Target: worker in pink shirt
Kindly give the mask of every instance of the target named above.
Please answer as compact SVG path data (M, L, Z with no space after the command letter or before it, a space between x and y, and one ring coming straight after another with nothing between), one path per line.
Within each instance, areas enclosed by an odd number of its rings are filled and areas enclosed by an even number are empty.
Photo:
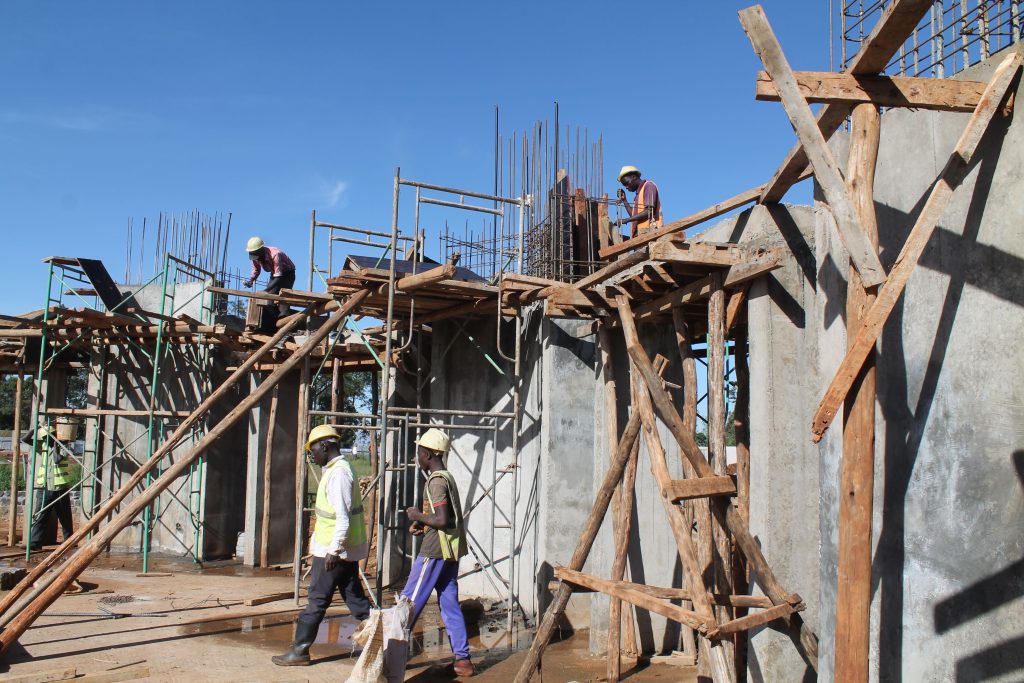
M278 248L266 245L260 237L253 237L248 240L246 247L249 257L252 262L252 269L248 280L244 283L246 287L252 287L262 269L271 275L270 279L264 291L273 294L278 294L283 289L293 288L295 281L295 265L286 254ZM286 315L289 311L289 304L279 301L278 307L280 316Z

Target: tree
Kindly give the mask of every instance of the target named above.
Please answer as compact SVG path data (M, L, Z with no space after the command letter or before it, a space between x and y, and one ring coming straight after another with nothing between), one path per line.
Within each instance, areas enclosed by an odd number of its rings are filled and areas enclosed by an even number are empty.
M342 374L344 393L343 399L339 405L339 412L358 413L370 413L376 408L372 404L372 381L375 374L371 372L351 372ZM325 365L321 373L313 379L311 389L311 409L327 411L331 409L331 393L332 377L329 365ZM365 431L342 430L342 447L350 447L366 441ZM320 417L313 420L313 425L328 422L334 424L357 424L359 420L352 418L338 418L332 419Z
M0 429L8 430L13 429L16 380L15 376L9 375L0 380ZM21 408L21 430L27 430L31 419L32 401L34 382L32 376L25 376L23 382Z

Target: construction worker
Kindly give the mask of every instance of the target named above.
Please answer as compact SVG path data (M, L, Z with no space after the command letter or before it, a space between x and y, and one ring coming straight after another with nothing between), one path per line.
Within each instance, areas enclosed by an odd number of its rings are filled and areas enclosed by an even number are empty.
M278 294L283 289L293 288L295 281L295 265L286 254L278 248L266 245L260 237L253 236L247 242L246 249L252 264L249 279L243 284L247 287L252 287L262 269L271 275L270 279L264 291L273 294ZM285 316L289 311L289 304L282 302L278 302L279 316Z
M459 559L468 552L459 493L453 477L445 468L444 459L451 445L448 436L438 428L430 428L417 441L417 464L428 476L424 491L423 510L412 507L406 508L406 514L412 523L410 533L424 536L406 585L402 593L414 603L414 612L407 628L412 629L432 590L436 591L442 620L447 631L450 645L456 657L454 672L456 676L472 676L475 672L470 657L465 621L459 605L457 577L459 569Z
M340 433L331 425L320 425L311 430L305 446L311 460L322 468L315 504L315 525L310 546L313 557L311 581L308 591L308 605L299 615L293 643L286 654L272 657L273 664L284 666L304 666L310 664L309 649L315 640L321 623L337 589L354 618L361 621L369 616L370 606L360 582L358 562L368 556L367 530L364 519L360 488L351 468L340 452Z
M73 534L73 523L69 489L71 481L68 463L65 457L65 452L58 440L56 431L51 425L43 425L36 430L36 468L34 480L34 490L33 511L29 541L31 550L40 550L45 545L56 544L56 529L54 524L51 534L51 518L55 515L61 527L65 539ZM31 447L32 437L30 433L23 441Z
M653 181L641 179L641 170L634 166L626 165L621 168L618 179L625 189L635 193L634 203L632 207L628 203L624 189L620 188L617 194L619 201L624 203L629 214L628 218L613 221L611 226L615 229L627 223L631 224L629 240L647 231L656 229L663 224L662 210L658 188Z

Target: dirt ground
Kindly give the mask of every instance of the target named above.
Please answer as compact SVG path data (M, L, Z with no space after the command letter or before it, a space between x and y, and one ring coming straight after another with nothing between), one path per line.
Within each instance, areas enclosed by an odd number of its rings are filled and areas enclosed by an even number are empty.
M0 665L0 680L76 668L78 676L103 673L118 674L106 680L189 681L344 681L355 662L350 636L357 625L344 606L332 607L312 651L312 667L283 668L272 665L270 656L285 651L292 638L294 618L300 609L290 598L254 607L245 607L244 599L291 590L293 578L285 571L252 570L236 564L200 569L188 564L153 561L149 571L171 573L167 576L136 576L140 568L137 556L110 557L101 560L80 577L87 592L62 596L9 651ZM495 683L513 680L524 652L511 646L507 632L487 619L478 601L466 600L463 605L471 638L472 657L480 672L474 680ZM406 680L419 682L455 680L449 669L453 659L433 600L416 626ZM544 683L603 681L605 658L588 655L586 632L552 645L544 655ZM659 664L629 670L624 679L635 683L696 680L694 667ZM522 632L518 644L529 644L530 632ZM126 616L111 619L103 610Z

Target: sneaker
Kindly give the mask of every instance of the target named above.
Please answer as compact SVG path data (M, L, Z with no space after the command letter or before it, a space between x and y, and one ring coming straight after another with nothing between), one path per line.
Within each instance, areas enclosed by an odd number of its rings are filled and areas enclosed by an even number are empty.
M457 659L455 662L453 667L455 675L459 677L472 677L475 673L475 669L470 659Z

